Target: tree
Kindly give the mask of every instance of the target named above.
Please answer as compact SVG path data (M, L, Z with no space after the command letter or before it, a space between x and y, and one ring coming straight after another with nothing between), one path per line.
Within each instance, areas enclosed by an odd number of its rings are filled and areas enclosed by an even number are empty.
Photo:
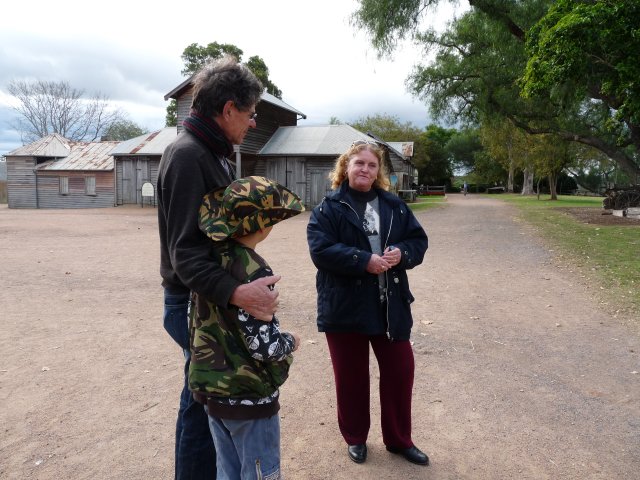
M554 4L540 21L529 30L527 40L528 60L522 81L524 95L533 98L549 95L556 103L581 106L580 116L588 120L581 123L586 127L574 137L576 141L599 149L614 159L629 174L640 175L640 162L626 151L626 146L634 146L634 153L640 152L640 65L637 53L640 49L640 4L637 0L591 1L560 0ZM595 112L600 115L600 123L592 124ZM601 107L594 112L594 105Z
M181 57L184 63L184 67L181 72L183 76L190 76L194 74L204 66L208 61L218 59L226 55L234 56L240 62L244 51L231 44L220 44L216 42L212 42L206 46L202 46L196 43L191 44L185 48Z
M167 107L166 111L165 122L166 127L170 127L177 126L177 101L172 98Z
M255 74L262 83L268 93L278 98L282 99L282 91L269 79L269 70L264 61L259 56L252 56L246 63L247 67Z
M107 128L102 136L102 140L117 141L124 141L142 135L149 133L147 130L130 120L126 119L122 119L113 123Z
M449 155L452 166L455 170L461 170L465 172L469 172L473 169L477 155L483 150L479 135L478 130L474 128L466 128L454 133L445 145L445 148Z
M528 146L525 132L517 128L509 121L500 117L496 117L485 121L480 129L480 139L488 155L503 167L508 174L507 181L507 191L513 194L514 190L515 174L517 169L525 172L529 172L528 165L524 164L527 157L526 149ZM532 177L523 179L523 185L532 185ZM484 159L483 167L487 168L486 159ZM533 193L532 190L525 193ZM522 193L525 194L524 188Z
M243 51L235 45L229 44L220 44L216 42L212 42L206 46L202 46L196 43L191 44L185 48L181 57L184 63L184 67L181 73L185 76L189 76L193 75L203 67L209 61L218 59L226 55L230 55L236 58L240 63L242 60ZM278 98L282 99L282 91L269 79L269 70L263 59L258 56L252 56L245 64L257 77L265 88L267 92ZM166 120L166 126L177 126L177 103L175 99L172 99L167 107Z
M426 127L425 131L420 134L419 141L425 151L425 159L424 163L416 162L419 173L419 183L429 185L438 185L449 184L453 175L453 168L450 155L447 150L446 146L450 140L456 133L456 129L446 129L435 124L431 124Z
M442 0L361 0L359 10L351 17L355 25L369 32L374 46L382 54L390 54L398 40L409 36L437 54L431 65L417 65L409 78L410 87L415 95L429 102L434 116L449 116L458 120L480 123L488 116L500 115L531 134L554 134L564 140L590 145L609 155L631 176L640 174L638 155L640 141L635 122L636 101L621 103L620 92L636 92L638 63L636 56L627 53L637 51L638 1L628 0L620 2L563 0L559 2L548 0L469 0L472 10L451 22L445 33L438 34L432 30L423 30L421 21L431 8L439 4ZM602 60L612 74L620 68L619 77L603 75L598 63ZM560 62L555 79L544 75L554 69L533 67L553 66ZM576 51L582 53L576 69L570 62ZM563 83L553 83L568 71L575 73ZM553 95L544 94L549 85L557 85ZM537 80L546 79L551 82L547 85ZM635 93L629 97L636 100L640 97ZM558 8L548 9L557 2ZM563 67L563 59L570 63ZM628 114L630 121L623 120Z
M365 133L371 132L385 141L407 141L417 137L421 131L410 122L401 123L399 117L386 114L375 114L360 118L350 124L354 128Z
M57 133L70 140L79 141L95 141L114 123L124 120L124 115L120 110L110 108L107 97L97 93L89 99L83 99L84 90L73 88L69 83L64 81L57 82L51 81L37 80L32 82L26 81L11 81L8 85L8 92L18 100L19 104L13 108L20 116L14 127L21 135L23 143L29 143L53 133Z

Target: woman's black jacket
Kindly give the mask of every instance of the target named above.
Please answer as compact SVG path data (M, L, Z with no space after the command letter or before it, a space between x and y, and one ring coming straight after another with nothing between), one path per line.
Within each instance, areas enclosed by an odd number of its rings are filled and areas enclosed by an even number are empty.
M378 334L377 327L381 307L387 335L392 340L409 340L412 324L410 305L414 299L409 287L406 270L421 264L429 243L426 233L406 204L399 197L377 188L380 211L380 233L382 250L392 245L402 251L402 261L386 273L387 301L381 304L377 275L365 272L372 253L369 241L363 227L362 220L347 201L347 181L339 188L323 199L321 203L313 209L307 229L307 237L312 260L318 270L316 277L317 297L317 324L319 332L354 332L366 334Z

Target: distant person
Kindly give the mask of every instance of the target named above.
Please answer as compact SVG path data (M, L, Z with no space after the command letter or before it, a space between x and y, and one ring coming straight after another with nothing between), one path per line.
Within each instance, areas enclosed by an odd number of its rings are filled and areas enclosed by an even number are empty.
M184 381L176 425L175 460L175 479L180 480L216 479L215 452L206 414L202 405L194 401L187 385L187 375L190 358L189 348L188 309L190 292L195 292L221 306L236 305L259 319L270 321L278 306L277 291L269 288L281 277L275 276L244 284L210 259L210 241L199 228L197 214L204 195L214 189L228 186L236 175L227 159L233 151L233 144L241 144L249 128L256 128L255 108L263 91L262 84L249 69L229 56L204 67L194 78L193 99L190 114L183 122L184 129L166 149L160 163L157 185L160 246L160 272L164 289L164 328L183 350L185 358Z
M410 291L406 271L422 263L428 244L427 235L407 205L398 197L388 192L389 182L383 163L383 152L376 144L356 142L338 158L331 175L333 191L312 212L307 229L307 236L311 257L317 269L317 330L325 333L333 366L336 388L338 424L346 444L349 458L358 464L366 461L368 451L366 443L370 427L369 362L369 344L376 356L380 372L381 421L383 441L387 450L419 465L428 465L429 457L413 444L411 432L411 409L414 374L414 359L410 339L412 320L410 305L414 299Z
M279 388L287 378L292 355L301 342L295 334L280 331L278 320L274 315L271 322L260 321L244 310L233 305L218 306L203 295L195 294L195 310L192 314L191 361L189 372L189 384L195 399L206 405L217 454L218 478L233 480L280 479L280 453ZM254 176L233 181L229 187L215 190L205 197L200 213L200 227L212 241L212 258L243 284L272 276L272 271L267 263L255 250L257 244L266 239L275 224L304 211L300 198L288 189L266 178Z
M466 196L468 192L468 183L465 181L463 185L463 192L464 196Z

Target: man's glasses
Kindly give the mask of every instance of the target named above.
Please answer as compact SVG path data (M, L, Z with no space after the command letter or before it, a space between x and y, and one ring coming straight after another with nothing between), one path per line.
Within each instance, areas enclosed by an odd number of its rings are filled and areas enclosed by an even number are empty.
M251 112L253 113L249 113L249 118L250 120L254 120L254 122L257 118L258 114L255 112Z

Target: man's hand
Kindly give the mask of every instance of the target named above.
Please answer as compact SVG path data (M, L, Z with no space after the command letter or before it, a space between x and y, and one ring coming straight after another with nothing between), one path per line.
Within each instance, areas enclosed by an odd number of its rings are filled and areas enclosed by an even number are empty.
M278 297L279 293L275 288L271 291L270 286L278 282L282 277L278 275L263 277L246 284L242 284L235 289L230 299L230 303L244 310L257 319L264 321L270 322L273 318L278 306Z

